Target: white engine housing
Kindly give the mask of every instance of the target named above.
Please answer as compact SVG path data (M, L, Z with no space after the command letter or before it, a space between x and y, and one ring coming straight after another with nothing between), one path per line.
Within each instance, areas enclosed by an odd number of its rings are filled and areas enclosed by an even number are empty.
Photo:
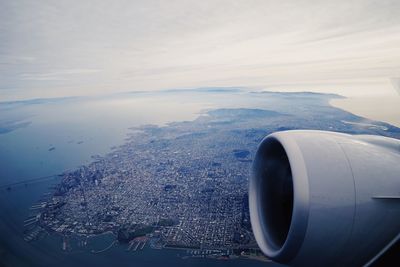
M332 132L300 130L273 133L265 138L259 146L253 164L253 173L250 181L249 196L250 213L252 226L258 245L265 255L276 261L292 265L313 266L335 265L340 266L359 266L367 263L392 242L399 239L400 227L400 140L377 136L340 134Z

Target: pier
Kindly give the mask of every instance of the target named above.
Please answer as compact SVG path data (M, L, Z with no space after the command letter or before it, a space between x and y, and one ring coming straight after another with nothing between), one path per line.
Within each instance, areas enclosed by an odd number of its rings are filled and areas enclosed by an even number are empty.
M130 251L132 249L132 251L142 250L145 246L148 240L148 238L146 237L137 237L129 242L129 247L128 245L127 251ZM133 247L133 249L131 248Z

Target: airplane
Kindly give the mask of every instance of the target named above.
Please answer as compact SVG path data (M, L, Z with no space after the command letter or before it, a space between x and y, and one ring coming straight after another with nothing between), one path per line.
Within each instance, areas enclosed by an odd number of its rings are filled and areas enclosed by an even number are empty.
M264 138L258 147L253 164L249 187L249 200L251 224L257 243L264 254L274 261L292 266L376 266L381 265L400 266L400 140L386 137L369 135L353 135L326 131L304 130L274 132Z

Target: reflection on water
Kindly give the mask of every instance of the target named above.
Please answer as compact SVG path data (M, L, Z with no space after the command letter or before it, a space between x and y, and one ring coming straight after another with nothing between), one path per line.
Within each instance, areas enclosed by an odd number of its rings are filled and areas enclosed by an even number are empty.
M15 104L13 108L1 109L0 122L7 122L14 119L29 121L29 125L4 134L0 134L0 161L5 168L0 168L0 185L21 180L29 179L33 176L43 176L55 174L91 161L91 156L95 154L104 154L109 151L110 147L122 144L130 127L146 124L162 125L169 122L176 121L193 120L203 108L210 107L204 103L178 100L170 97L138 96L130 97L115 97L107 99L102 98L96 99L67 99L55 102L46 102L39 104Z
M395 126L400 127L400 96L395 95L388 97L366 97L335 99L333 99L329 102L334 106L340 108L359 116L368 118L374 120L386 122Z

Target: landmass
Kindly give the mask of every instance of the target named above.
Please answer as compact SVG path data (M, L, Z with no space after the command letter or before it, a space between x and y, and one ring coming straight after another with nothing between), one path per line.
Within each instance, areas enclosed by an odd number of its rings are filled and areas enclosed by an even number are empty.
M201 115L195 121L175 122L162 127L151 125L133 128L125 144L112 150L109 154L93 156L93 162L62 175L61 181L47 197L32 209L37 213L26 221L26 241L33 240L41 231L65 236L79 236L85 238L112 231L119 244L128 244L130 249L139 249L148 243L153 249L174 248L187 250L187 257L211 257L222 259L241 257L253 259L266 260L259 251L251 229L248 202L248 182L252 161L258 144L267 135L276 131L296 129L317 129L359 134L375 134L400 138L400 129L385 123L370 121L333 107L328 104L329 99L337 96L308 93L255 93L256 98L262 97L271 103L271 109L224 108L211 110Z

